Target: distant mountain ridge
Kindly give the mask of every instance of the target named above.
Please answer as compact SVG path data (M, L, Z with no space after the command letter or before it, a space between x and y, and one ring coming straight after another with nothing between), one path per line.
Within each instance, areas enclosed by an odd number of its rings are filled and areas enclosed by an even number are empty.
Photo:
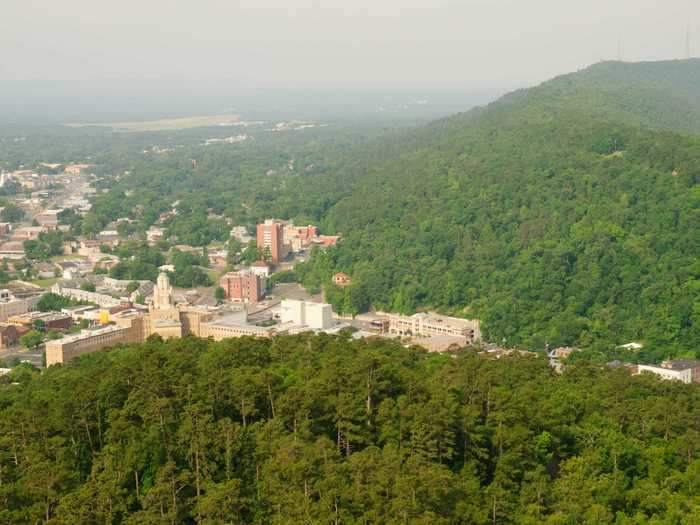
M607 61L599 63L577 72L558 76L535 87L516 91L506 95L490 106L495 107L511 108L518 105L545 104L556 107L575 105L598 117L621 119L634 123L661 129L683 132L700 132L700 59L632 63Z

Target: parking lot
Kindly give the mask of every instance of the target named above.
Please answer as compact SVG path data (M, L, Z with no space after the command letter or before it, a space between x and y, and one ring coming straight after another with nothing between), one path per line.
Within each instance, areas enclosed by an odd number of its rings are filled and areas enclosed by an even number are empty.
M23 347L16 347L3 350L0 350L0 360L4 361L6 365L11 365L17 362L28 362L40 368L43 367L44 359L44 348L43 344L39 349L31 351Z

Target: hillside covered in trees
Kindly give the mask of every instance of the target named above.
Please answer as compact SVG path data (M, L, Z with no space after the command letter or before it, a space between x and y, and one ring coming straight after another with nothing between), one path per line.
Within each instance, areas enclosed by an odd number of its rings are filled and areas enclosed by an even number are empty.
M352 312L369 307L410 312L425 306L482 317L489 337L539 350L549 345L607 346L635 340L647 341L648 358L697 353L700 345L700 135L685 132L698 129L700 60L648 64L604 63L504 97L491 105L425 126L406 139L404 150L373 166L354 185L352 194L339 200L324 217L324 228L344 234L341 246L298 270L301 278L309 287L328 282L335 270L352 274L354 284L339 297L329 294L336 305Z
M544 83L537 88L517 91L504 97L497 105L517 105L523 103L541 103L552 107L575 106L599 118L623 120L642 126L681 132L700 132L700 59L632 63L620 62L602 62L578 72L560 76Z
M483 358L466 349L455 357L406 348L391 340L356 341L343 337L305 335L264 340L246 338L217 342L191 338L146 343L85 356L68 366L52 368L40 375L21 366L0 381L0 524L174 524L179 523L250 524L548 524L695 525L700 515L700 391L697 387L600 367L572 366L562 375L555 374L541 357Z

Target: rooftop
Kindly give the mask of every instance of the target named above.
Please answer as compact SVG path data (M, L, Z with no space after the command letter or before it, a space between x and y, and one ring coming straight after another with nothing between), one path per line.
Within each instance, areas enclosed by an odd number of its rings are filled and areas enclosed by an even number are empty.
M211 326L226 328L226 327L235 328L243 328L252 332L267 335L276 327L262 327L248 324L244 322L241 322L241 316L231 315L230 316L222 317L208 323Z
M109 325L97 328L86 329L72 335L69 335L57 340L63 343L69 343L87 339L94 336L103 335L124 330L124 328L114 325Z
M66 307L61 309L61 311L68 314L72 313L76 313L88 311L93 310L97 310L100 308L90 305L78 305Z
M425 321L436 323L443 323L455 327L472 328L475 320L464 319L446 316L431 312L420 312L412 315L411 317Z
M167 319L157 319L152 321L152 325L158 327L162 328L169 327L179 327L183 325L179 320Z
M675 360L668 360L661 363L661 368L670 369L679 371L697 367L700 366L700 361L691 359L679 359Z
M37 320L50 321L69 318L69 315L61 312L47 312L34 311L12 316L13 319L18 319L32 321Z

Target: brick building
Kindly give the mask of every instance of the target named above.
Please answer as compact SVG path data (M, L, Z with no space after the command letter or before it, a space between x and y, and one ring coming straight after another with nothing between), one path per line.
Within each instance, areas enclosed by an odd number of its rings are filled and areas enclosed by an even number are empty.
M221 277L219 282L219 286L224 289L226 299L234 301L240 301L255 304L261 300L263 296L263 283L260 276L249 270L241 270L236 272L230 272Z
M35 311L11 316L6 320L10 324L18 326L33 327L38 320L43 324L46 330L58 330L60 331L67 330L73 326L73 321L70 315L60 312L42 312Z

